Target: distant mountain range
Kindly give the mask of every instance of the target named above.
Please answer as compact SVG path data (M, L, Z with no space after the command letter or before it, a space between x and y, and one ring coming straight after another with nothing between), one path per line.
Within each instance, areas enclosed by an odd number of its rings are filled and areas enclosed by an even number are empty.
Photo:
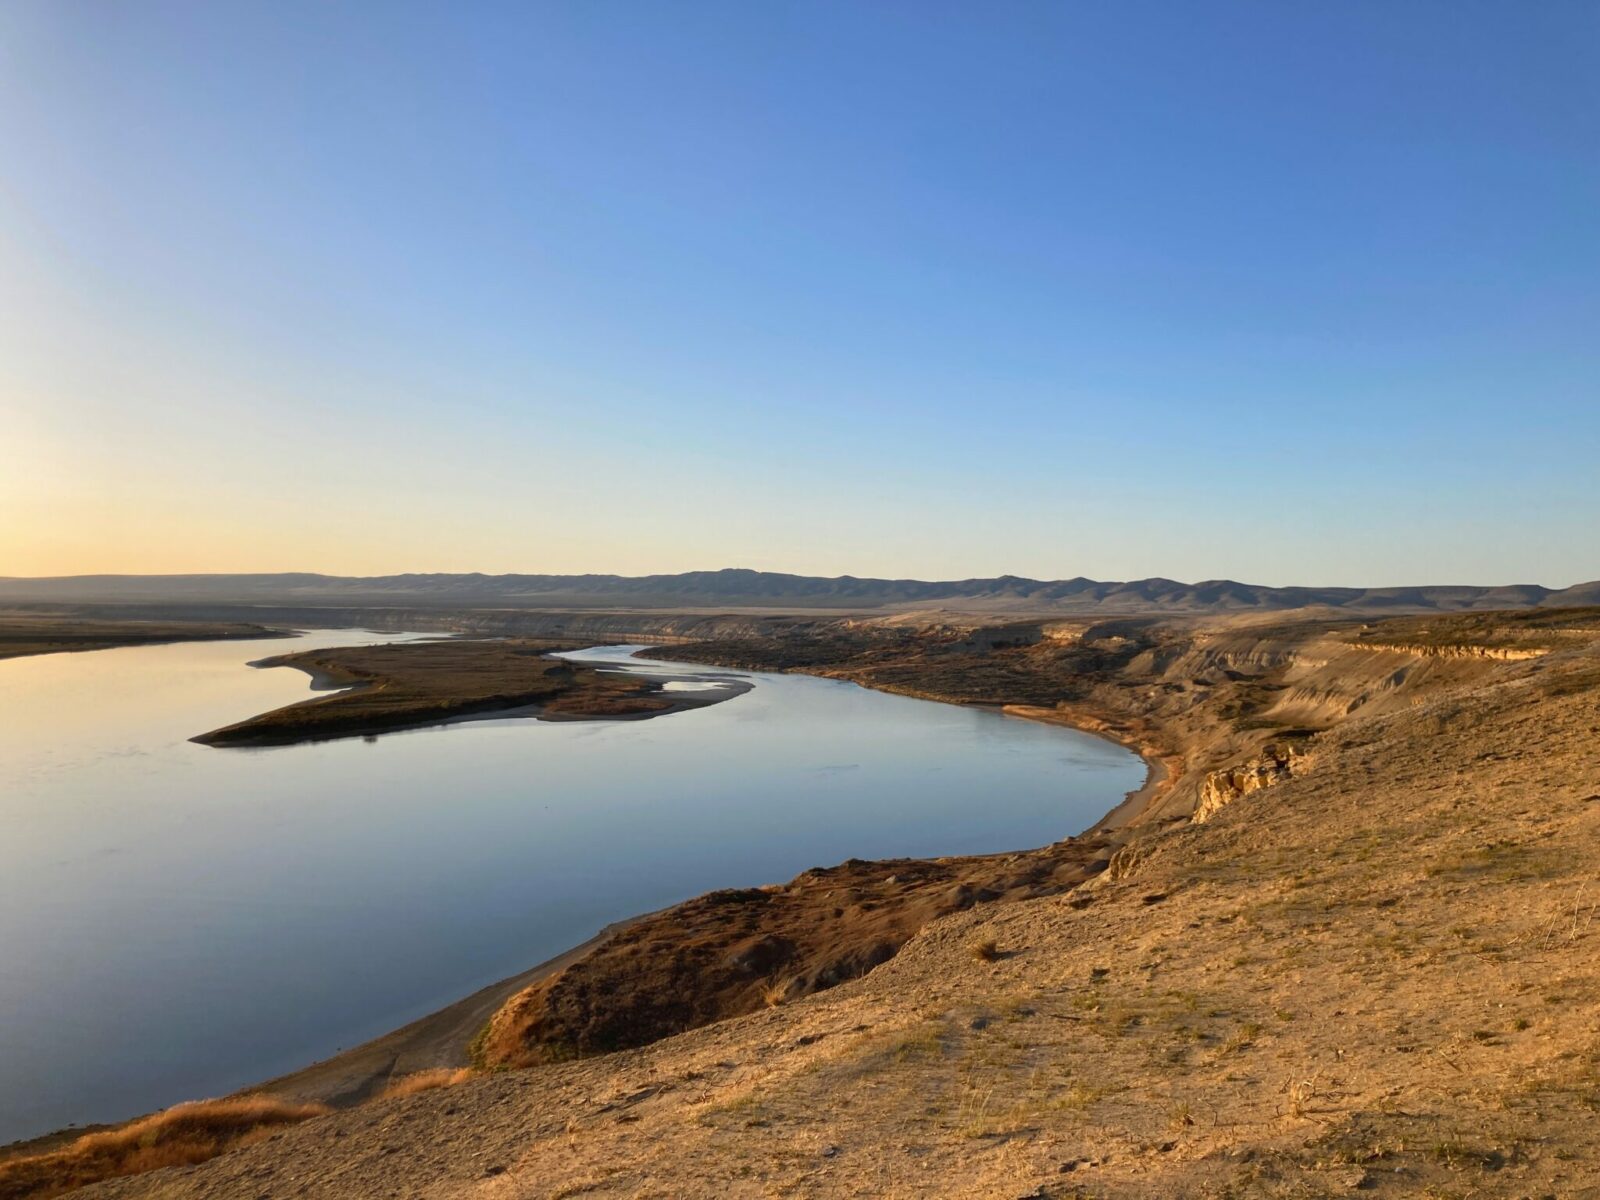
M1105 614L1275 611L1320 606L1360 613L1422 612L1600 605L1600 580L1556 591L1539 585L1352 588L1272 587L1220 580L1189 584L1161 578L1107 583L1083 578L1048 582L1012 576L939 582L842 577L829 578L729 569L651 576L426 574L350 577L309 574L93 575L44 578L0 578L0 603L52 603L328 605L535 609L737 609L874 611L916 608Z

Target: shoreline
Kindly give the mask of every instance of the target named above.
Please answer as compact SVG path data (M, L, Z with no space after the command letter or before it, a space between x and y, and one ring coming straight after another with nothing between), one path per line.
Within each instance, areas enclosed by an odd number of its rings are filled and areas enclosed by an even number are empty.
M1139 757L1146 767L1146 779L1140 787L1131 791L1098 822L1082 832L1112 831L1125 829L1150 813L1181 774L1184 761L1181 755L1161 753L1152 747L1118 735L1102 725L1098 727L1085 723L1096 719L1083 714L1066 714L1057 709L1031 705L999 705L999 710L1005 715L1071 729L1113 744Z
M590 938L522 972L481 989L393 1031L292 1072L240 1090L236 1095L263 1092L346 1107L377 1097L390 1079L417 1071L470 1066L469 1044L503 1003L518 992L570 966L635 924L678 906L674 905L612 922ZM1146 766L1146 782L1128 793L1096 823L1068 839L1124 829L1135 821L1176 778L1166 758L1144 752L1104 730L1080 725L1054 710L1022 705L987 706L1004 715L1060 726L1107 741L1138 756ZM746 680L740 694L756 686ZM660 713L611 719L640 719ZM994 857L1004 857L1017 851L1000 851ZM923 696L932 703L950 703Z
M196 642L244 641L288 639L298 635L293 631L269 627L229 626L202 627L194 626L166 629L144 628L99 629L90 622L63 622L61 626L45 626L8 629L6 618L15 614L0 613L0 662L53 655L160 646Z
M473 1038L505 1001L522 989L556 973L653 913L643 913L607 924L593 936L525 970L485 986L460 999L379 1036L298 1069L232 1093L237 1096L265 1093L299 1100L321 1102L335 1108L349 1108L379 1096L391 1081L422 1070L470 1066L469 1048Z
M506 1000L525 988L564 970L630 927L678 905L613 921L589 938L533 966L484 987L393 1030L292 1071L237 1090L229 1095L268 1094L345 1109L379 1097L391 1080L424 1070L470 1066L472 1041ZM1143 747L1052 708L1024 705L972 705L906 689L883 688L843 679L870 690L959 707L985 707L1000 714L1055 725L1104 740L1139 757L1147 769L1144 784L1123 796L1100 820L1063 841L1124 829L1144 814L1177 777L1168 760ZM328 736L242 742L219 748L253 750L445 727L471 721L518 718L558 721L612 721L643 720L709 706L751 691L756 684L743 677L730 679L726 689L715 694L677 693L668 709L607 717L556 713L541 717L538 704L466 712L407 725L341 730ZM269 658L246 664L256 669L287 665L308 675L313 691L361 690L372 685L366 680L342 681L312 665L282 662ZM44 1142L84 1133L83 1129L69 1127L28 1142ZM653 672L661 680L684 678L688 673ZM654 645L634 653L633 658L645 658ZM841 678L803 670L792 673ZM1000 859L1017 850L995 852Z

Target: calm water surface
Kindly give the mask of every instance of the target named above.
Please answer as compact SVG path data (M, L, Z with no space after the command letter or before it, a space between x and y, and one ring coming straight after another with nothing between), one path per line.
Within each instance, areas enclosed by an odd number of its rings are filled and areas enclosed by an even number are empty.
M405 635L321 630L291 641L196 643L0 661L0 1143L74 1123L119 1119L187 1098L225 1093L357 1044L552 956L613 921L717 887L767 883L846 858L987 852L1041 845L1091 825L1142 779L1142 763L1116 746L1074 732L806 677L748 674L754 689L723 704L646 721L563 723L502 719L307 746L246 750L195 746L188 737L308 695L302 672L248 669L247 661L292 649L406 639ZM574 657L620 660L630 648L610 648Z

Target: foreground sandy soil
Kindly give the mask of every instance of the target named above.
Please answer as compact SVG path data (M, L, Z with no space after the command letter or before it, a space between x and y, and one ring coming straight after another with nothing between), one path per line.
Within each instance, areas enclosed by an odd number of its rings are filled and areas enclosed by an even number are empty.
M477 1076L460 1085L324 1116L202 1165L96 1185L81 1196L238 1197L1023 1197L1600 1196L1600 708L1600 659L1591 614L1531 631L1405 631L1204 629L1123 663L1129 706L1120 728L1171 757L1173 784L1100 875L1061 895L974 908L934 920L882 966L852 982L621 1053ZM1232 684L1250 685L1254 707L1240 717ZM1133 697L1148 689L1142 722Z

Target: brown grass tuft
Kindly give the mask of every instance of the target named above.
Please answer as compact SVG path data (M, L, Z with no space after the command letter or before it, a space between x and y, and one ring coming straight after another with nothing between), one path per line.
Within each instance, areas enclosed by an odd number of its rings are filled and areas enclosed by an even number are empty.
M412 1095L426 1091L457 1086L473 1076L472 1068L434 1068L392 1078L381 1095L386 1098Z
M325 1105L292 1102L263 1094L224 1099L189 1102L111 1130L84 1135L64 1149L0 1161L0 1200L43 1200L101 1180L207 1161L226 1150L260 1139L276 1128L328 1113Z
M761 994L764 1005L770 1008L778 1007L787 1002L790 997L791 981L780 981L775 978L763 985Z
M993 940L981 940L972 943L969 948L973 958L983 962L994 962L1000 957L997 943Z

